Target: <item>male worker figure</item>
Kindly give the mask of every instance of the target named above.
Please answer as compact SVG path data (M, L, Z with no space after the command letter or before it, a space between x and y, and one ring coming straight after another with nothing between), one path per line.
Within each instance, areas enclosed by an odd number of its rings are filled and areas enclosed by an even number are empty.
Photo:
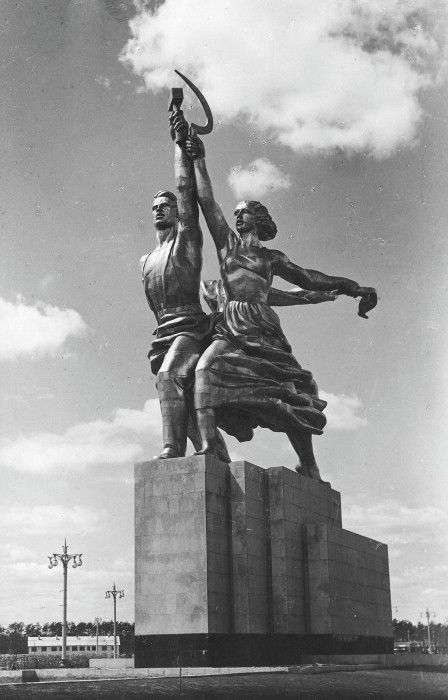
M158 326L148 355L153 373L157 375L157 386L161 407L163 426L163 449L158 458L165 459L184 456L186 451L187 432L197 450L201 442L196 427L192 392L195 368L200 355L210 341L213 318L204 313L200 304L200 283L203 241L195 195L194 179L191 161L179 143L175 143L174 171L178 197L170 191L160 191L155 196L152 209L157 242L156 249L141 258L142 279L148 302L157 319ZM230 461L223 439L219 436L216 456L225 461ZM171 130L173 140L179 137Z

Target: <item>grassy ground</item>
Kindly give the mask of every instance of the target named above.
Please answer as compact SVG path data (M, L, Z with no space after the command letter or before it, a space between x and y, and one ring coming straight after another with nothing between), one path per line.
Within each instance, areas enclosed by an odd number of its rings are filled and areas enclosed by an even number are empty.
M144 679L71 682L14 685L1 685L0 698L84 698L88 700L92 698L159 698L166 697L203 698L300 698L355 698L360 699L372 697L381 698L397 697L416 698L448 698L448 680L446 674L430 671L377 670L318 674L258 674L242 676L201 677L182 679L182 688L180 692L178 679Z

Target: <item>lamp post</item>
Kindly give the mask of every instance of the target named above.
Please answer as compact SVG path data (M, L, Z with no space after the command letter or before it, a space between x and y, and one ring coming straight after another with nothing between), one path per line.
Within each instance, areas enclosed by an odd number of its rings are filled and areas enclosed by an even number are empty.
M430 623L430 619L431 617L435 617L437 615L434 613L430 613L428 607L424 613L420 613L420 617L426 617L427 625L427 631L428 649L428 653L430 654L432 653L431 646L431 638Z
M99 626L102 622L102 619L98 617L95 617L94 622L96 625L96 653L98 657L99 651Z
M54 553L50 556L48 556L49 560L48 568L51 569L58 565L58 561L61 561L63 568L63 610L62 633L62 651L61 666L66 666L66 654L67 620L67 573L68 563L73 559L72 568L76 568L82 565L82 554L68 554L67 551L68 547L65 539L62 553Z
M107 590L105 594L106 599L108 599L112 596L113 597L114 615L113 623L114 645L114 654L113 658L116 659L116 646L117 648L116 639L116 602L117 594L120 599L124 597L124 590L116 590L115 581L111 590Z

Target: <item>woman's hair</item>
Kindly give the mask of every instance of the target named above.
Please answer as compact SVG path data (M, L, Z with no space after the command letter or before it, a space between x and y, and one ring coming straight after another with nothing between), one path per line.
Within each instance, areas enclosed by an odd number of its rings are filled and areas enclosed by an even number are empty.
M266 207L258 201L252 201L247 202L253 207L255 214L255 221L257 229L257 232L259 239L264 241L273 239L277 233L277 227L270 215Z
M154 199L156 199L160 197L164 197L168 199L172 202L177 206L177 196L173 193L169 191L161 190L154 195Z

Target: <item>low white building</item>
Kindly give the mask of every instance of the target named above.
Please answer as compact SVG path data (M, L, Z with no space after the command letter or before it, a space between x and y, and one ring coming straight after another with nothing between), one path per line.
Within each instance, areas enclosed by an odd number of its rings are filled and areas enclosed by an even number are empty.
M38 636L40 637L28 637L28 653L33 654L39 654L43 653L54 654L62 653L62 637ZM96 636L67 636L67 643L66 645L67 653L78 652L97 652L97 637ZM113 636L108 636L98 635L98 653L113 652L114 646L114 640ZM120 644L120 639L117 635L117 654L119 654Z

